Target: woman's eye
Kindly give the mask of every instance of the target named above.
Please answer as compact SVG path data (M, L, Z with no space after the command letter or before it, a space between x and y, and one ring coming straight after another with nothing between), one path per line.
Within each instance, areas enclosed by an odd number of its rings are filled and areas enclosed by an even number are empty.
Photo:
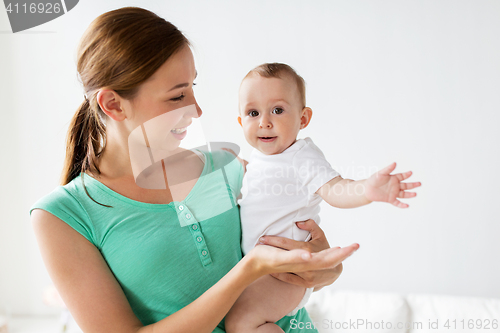
M176 97L171 99L171 101L181 101L185 96L183 92L180 96Z
M274 114L280 114L284 112L285 111L281 108L277 107L278 108L274 108L273 111Z
M253 111L249 111L248 114L250 117L255 117L259 115L259 113L255 110L251 110Z

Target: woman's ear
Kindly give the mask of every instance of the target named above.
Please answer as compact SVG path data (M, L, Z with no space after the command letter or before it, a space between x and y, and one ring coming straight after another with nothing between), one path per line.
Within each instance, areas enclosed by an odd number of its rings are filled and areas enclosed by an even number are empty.
M124 112L121 107L121 102L122 98L113 90L107 89L101 89L97 94L96 98L99 105L102 111L108 116L112 119L116 121L121 121L127 118Z
M312 109L308 107L304 107L301 112L301 120L300 129L303 129L307 127L312 117Z

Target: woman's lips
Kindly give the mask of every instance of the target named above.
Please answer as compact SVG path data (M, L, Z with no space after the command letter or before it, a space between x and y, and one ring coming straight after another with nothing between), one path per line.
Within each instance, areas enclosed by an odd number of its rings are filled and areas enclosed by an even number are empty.
M178 140L180 140L184 139L187 134L187 127L182 127L184 128L179 128L173 129L170 131L174 137L175 138Z
M259 141L260 140L263 142L272 142L278 137L259 137Z

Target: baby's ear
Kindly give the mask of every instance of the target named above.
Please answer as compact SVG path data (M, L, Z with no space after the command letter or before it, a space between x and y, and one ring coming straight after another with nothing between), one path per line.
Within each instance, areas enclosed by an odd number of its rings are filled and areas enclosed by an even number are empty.
M242 126L241 117L242 116L238 116L238 122L240 125L241 126Z
M312 117L312 109L309 107L304 107L301 112L301 122L300 129L303 129L307 127Z

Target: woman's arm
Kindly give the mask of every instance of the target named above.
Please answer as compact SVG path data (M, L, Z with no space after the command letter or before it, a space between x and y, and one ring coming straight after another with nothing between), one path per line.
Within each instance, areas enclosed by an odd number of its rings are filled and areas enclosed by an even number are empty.
M121 288L97 248L75 230L55 216L43 210L35 209L31 215L31 220L43 260L50 276L62 298L77 322L84 332L136 332L143 326L132 310Z
M72 314L84 332L150 333L183 332L212 332L229 310L238 297L247 286L261 276L275 272L296 272L325 269L336 266L355 251L357 247L349 247L341 249L333 249L311 254L307 251L289 251L267 246L258 246L251 251L229 272L218 282L193 302L177 312L158 322L144 327L133 312L120 286L97 248L64 222L46 211L36 209L31 213L33 226L46 267L55 285Z

